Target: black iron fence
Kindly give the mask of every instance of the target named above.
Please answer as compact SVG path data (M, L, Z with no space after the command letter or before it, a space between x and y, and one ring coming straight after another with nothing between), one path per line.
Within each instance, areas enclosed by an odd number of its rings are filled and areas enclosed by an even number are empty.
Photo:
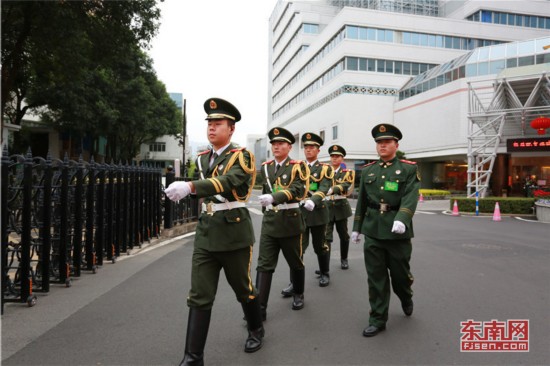
M170 228L178 224L195 221L198 215L198 202L191 196L177 203L170 202L164 194L163 177L160 169L134 164L111 164L70 160L33 157L30 151L25 155L9 155L4 148L1 165L1 209L2 261L1 265L2 281L2 313L6 302L21 302L33 307L37 298L33 292L48 292L52 283L71 287L71 278L80 276L83 271L94 273L107 261L115 263L118 256L154 238L159 238L162 227ZM166 185L175 180L174 174L169 172L166 177Z

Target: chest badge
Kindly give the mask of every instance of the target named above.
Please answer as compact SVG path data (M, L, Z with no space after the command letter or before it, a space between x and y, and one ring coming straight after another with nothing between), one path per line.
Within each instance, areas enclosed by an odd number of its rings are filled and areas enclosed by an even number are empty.
M285 174L281 176L283 177L281 178L286 179L287 177L287 175Z
M317 173L314 173L313 176L316 177L317 177Z
M223 165L221 164L219 165L218 166L219 171L220 170L223 169Z
M396 174L400 174L401 172L401 170L396 170Z

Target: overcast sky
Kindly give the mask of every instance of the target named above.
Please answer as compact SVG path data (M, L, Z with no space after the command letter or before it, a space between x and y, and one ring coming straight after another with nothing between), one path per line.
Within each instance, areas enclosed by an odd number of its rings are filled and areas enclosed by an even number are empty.
M152 47L148 52L154 61L154 67L160 80L166 85L168 92L180 92L186 101L188 136L191 141L203 141L207 144L205 113L202 105L207 98L218 97L228 100L240 110L243 118L237 125L233 140L244 146L247 134L262 134L266 133L267 117L267 90L269 18L278 0L210 0L198 1L166 0L159 4L161 11L161 23L157 37L152 41Z

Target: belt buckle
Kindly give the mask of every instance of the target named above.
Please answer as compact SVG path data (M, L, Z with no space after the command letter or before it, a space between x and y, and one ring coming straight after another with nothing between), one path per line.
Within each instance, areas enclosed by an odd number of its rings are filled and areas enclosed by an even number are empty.
M385 203L380 203L380 211L385 212L389 211L389 204Z
M277 206L273 206L272 209L273 212L277 213L279 211L279 207Z
M212 202L210 202L206 204L206 212L208 215L213 216L215 211L214 210L214 203Z

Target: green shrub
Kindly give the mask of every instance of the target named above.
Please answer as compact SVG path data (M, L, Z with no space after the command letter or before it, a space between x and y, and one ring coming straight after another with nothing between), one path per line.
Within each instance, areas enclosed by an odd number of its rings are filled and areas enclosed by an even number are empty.
M493 213L494 211L496 202L499 203L500 212L504 214L533 214L532 208L534 204L534 198L512 197L488 197L479 199L479 213ZM452 211L455 200L457 201L459 212L475 212L476 202L475 198L457 197L450 200L450 208Z
M447 196L451 195L451 192L447 190L429 189L420 189L419 192L420 193L425 197L434 196Z

